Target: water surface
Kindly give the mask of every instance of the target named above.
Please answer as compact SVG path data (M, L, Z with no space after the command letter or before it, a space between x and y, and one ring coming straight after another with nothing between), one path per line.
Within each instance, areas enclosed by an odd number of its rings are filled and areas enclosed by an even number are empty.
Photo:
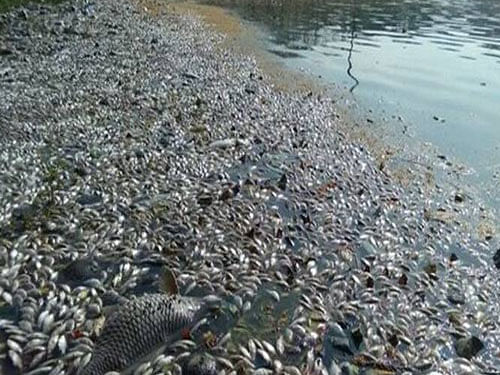
M431 142L444 155L468 166L469 178L483 199L500 208L500 0L275 0L206 0L205 3L226 7L259 27L263 32L263 46L289 67L304 69L327 83L335 84L351 92L356 101L373 115L391 121L393 133L408 138L408 143ZM369 118L365 126L372 126Z

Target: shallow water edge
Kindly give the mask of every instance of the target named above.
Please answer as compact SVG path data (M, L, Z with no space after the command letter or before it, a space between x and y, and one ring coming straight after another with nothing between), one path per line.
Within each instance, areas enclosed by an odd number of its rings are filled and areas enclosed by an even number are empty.
M203 4L195 1L169 1L166 6L173 13L194 15L201 18L210 28L225 35L223 47L244 55L249 55L255 58L257 64L276 89L285 92L297 92L303 95L316 95L330 97L336 114L336 124L352 142L358 142L364 145L372 154L380 167L390 174L393 179L404 186L410 185L413 181L418 180L426 187L429 200L444 201L450 194L452 201L457 196L464 195L476 203L478 210L461 218L464 225L481 238L491 238L500 232L500 214L497 200L490 200L470 182L468 166L443 154L431 144L424 144L404 134L398 134L383 114L378 114L359 106L353 96L341 86L326 84L322 79L307 72L288 67L278 60L275 55L262 45L262 31L249 22L245 21L234 12L220 6ZM474 180L473 184L480 186L483 182Z

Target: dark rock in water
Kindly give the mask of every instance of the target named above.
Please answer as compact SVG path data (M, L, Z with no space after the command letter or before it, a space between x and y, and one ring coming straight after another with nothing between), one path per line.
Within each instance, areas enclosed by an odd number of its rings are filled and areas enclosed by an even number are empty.
M467 337L458 339L455 345L456 352L458 356L468 359L470 359L476 355L480 351L484 348L484 345L480 339L474 336Z
M456 254L455 253L451 253L450 258L450 262L454 262L458 260L458 258Z
M303 56L295 52L287 51L282 51L274 49L268 49L269 52L283 58L299 58Z
M494 263L497 269L500 269L500 247L496 252L493 258Z
M464 201L464 197L463 194L459 193L456 193L455 197L454 198L455 202L457 203L461 203Z

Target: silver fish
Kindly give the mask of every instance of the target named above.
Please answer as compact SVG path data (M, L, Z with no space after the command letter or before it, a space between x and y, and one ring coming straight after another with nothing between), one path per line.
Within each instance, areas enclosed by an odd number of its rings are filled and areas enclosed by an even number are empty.
M157 346L166 342L173 335L193 323L197 312L201 310L202 304L199 300L187 297L173 296L157 293L159 294L149 294L129 301L118 308L109 318L105 325L101 334L95 342L95 349L90 362L80 373L80 375L95 375L104 374L109 371L120 371L132 365L138 360L149 353Z

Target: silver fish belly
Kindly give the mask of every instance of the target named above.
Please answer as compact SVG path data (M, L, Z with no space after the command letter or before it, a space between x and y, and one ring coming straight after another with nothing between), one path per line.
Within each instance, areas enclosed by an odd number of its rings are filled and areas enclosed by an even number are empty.
M119 371L133 365L137 360L146 355L158 345L167 341L168 337L193 323L196 313L201 309L201 304L195 299L184 297L161 294L149 294L132 300L120 306L110 317L106 323L101 334L96 340L93 354L91 360L86 367L82 370L81 375L100 375L110 371Z

